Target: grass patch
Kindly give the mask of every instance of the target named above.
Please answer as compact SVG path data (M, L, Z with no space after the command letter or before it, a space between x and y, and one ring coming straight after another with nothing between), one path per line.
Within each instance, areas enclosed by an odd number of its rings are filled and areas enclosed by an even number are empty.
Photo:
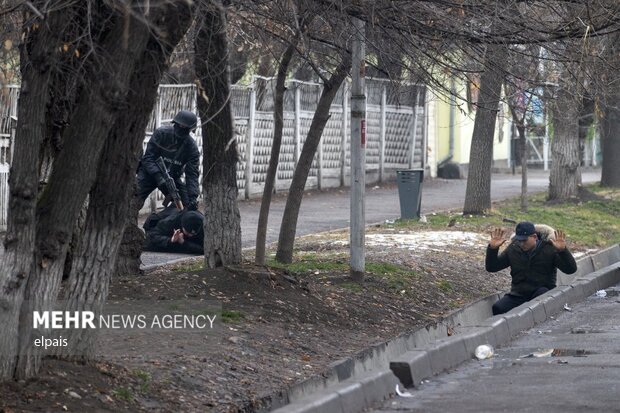
M144 394L148 392L150 386L151 380L151 374L145 371L141 370L134 370L134 375L141 381L140 384L140 392Z
M192 272L204 270L204 261L200 260L198 261L186 263L180 263L176 265L175 265L170 269L174 272Z
M331 272L340 272L349 270L349 264L340 260L331 260L327 257L314 255L306 255L297 256L296 259L292 264L286 264L280 263L274 260L269 260L266 264L270 267L284 269L294 273L314 272L318 271Z
M427 222L425 223L415 220L397 220L391 226L398 229L407 229L411 230L420 229L431 229L444 230L449 227L456 226L460 230L470 230L474 231L482 228L487 229L496 226L506 225L502 221L505 216L501 211L494 210L484 215L472 215L464 216L460 213L434 213L426 216Z
M350 290L357 293L362 292L363 288L362 287L359 283L347 282L339 284L340 287Z
M119 387L114 390L113 390L112 394L118 399L128 402L130 402L134 400L134 398L132 390L128 388L124 387Z
M242 312L234 310L222 310L221 314L222 322L225 323L234 323L239 322L246 317L244 315Z
M543 223L566 232L571 241L591 247L603 247L620 242L620 192L616 192L610 199L598 200L590 200L583 202L568 202L560 204L550 204L546 202L544 193L532 197L527 213L522 213L519 209L517 202L508 202L502 208L505 213L513 215L517 221L528 220L538 223Z
M408 268L389 263L379 262L370 262L366 264L366 273L370 275L371 274L385 281L390 289L394 290L401 291L411 285L411 279L418 276L415 272Z
M301 275L315 272L328 273L331 275L340 274L348 274L350 267L349 262L345 261L341 258L335 258L318 253L316 254L300 254L295 257L295 262L288 264L283 264L272 260L268 262L268 266L281 269L285 269L292 273ZM384 281L390 289L400 291L407 288L410 285L412 277L419 277L411 269L389 263L381 262L366 262L365 270L366 276L375 277ZM360 284L352 282L338 283L338 286L356 292L361 292L363 289Z
M438 284L439 289L446 293L452 291L453 289L453 287L449 281L445 280L441 280Z
M422 223L415 220L399 220L386 226L409 230L424 229L444 230L450 226L462 231L483 232L488 232L495 227L502 227L510 231L514 229L515 224L503 220L507 218L517 222L525 220L548 225L556 229L560 229L567 233L570 241L579 245L600 248L615 244L620 242L620 190L600 187L596 185L586 187L602 198L582 202L570 201L563 203L549 203L546 199L547 193L534 194L528 198L528 211L525 213L520 210L520 198L518 197L496 203L493 209L484 215L476 216L464 216L459 213L442 213L426 215L427 223Z

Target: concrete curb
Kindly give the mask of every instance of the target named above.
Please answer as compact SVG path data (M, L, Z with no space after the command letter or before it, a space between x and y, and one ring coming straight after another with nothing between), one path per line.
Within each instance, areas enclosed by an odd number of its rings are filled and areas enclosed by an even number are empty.
M263 410L282 408L296 404L310 395L329 392L340 383L370 374L369 372L387 370L391 361L399 357L408 351L427 346L439 339L443 339L449 337L449 332L473 319L483 319L491 316L491 304L498 299L498 294L493 294L478 300L467 307L458 310L438 321L429 324L414 331L410 331L385 342L368 348L350 357L335 362L321 375L314 376L279 392L266 397L263 404L267 407ZM395 388L391 388L392 393Z
M358 378L346 380L332 387L326 392L315 394L293 403L287 405L274 411L274 413L341 413L360 412L375 405L394 394L396 385L400 383L390 369L376 372L371 372Z
M477 346L483 344L489 344L495 347L505 344L524 331L564 310L565 305L579 302L601 289L607 288L620 282L620 245L616 245L591 256L578 260L578 271L575 277L555 289L504 314L496 316L490 316L490 305L500 297L495 294L478 301L467 308L451 314L449 323L445 320L432 327L427 327L410 334L403 335L382 345L371 348L354 357L335 363L321 383L311 383L289 391L287 398L291 403L274 411L278 413L320 413L356 413L368 408L390 396L399 382L407 386L415 386L425 379L454 368L460 364L471 359ZM448 337L448 326L456 333ZM388 363L390 370L382 369ZM443 328L445 335L440 336Z

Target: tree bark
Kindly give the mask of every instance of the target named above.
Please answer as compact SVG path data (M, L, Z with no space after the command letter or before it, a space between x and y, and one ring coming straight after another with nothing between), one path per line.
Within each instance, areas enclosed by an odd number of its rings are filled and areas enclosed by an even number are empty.
M339 88L351 69L351 55L343 54L341 62L332 75L325 83L305 142L303 146L297 166L295 170L286 203L279 235L278 248L276 254L276 261L283 263L291 263L296 232L296 225L308 175L325 126L330 117L330 107Z
M285 83L290 65L296 47L298 36L288 47L283 55L278 68L274 98L274 133L268 168L265 181L258 222L256 242L255 263L259 265L265 265L265 256L267 228L270 206L275 183L283 132L284 120L283 122Z
M609 96L603 110L603 116L601 120L601 142L603 158L602 163L601 185L608 187L620 187L620 167L617 162L620 158L620 90L616 89L612 96Z
M529 98L527 103L523 109L521 114L517 114L517 108L515 102L509 102L511 115L514 123L516 127L519 138L519 144L520 162L522 170L521 178L521 211L526 213L528 208L527 189L527 177L528 167L527 163L528 159L528 148L526 134L525 119L527 112L527 107L529 104ZM506 94L513 96L517 91L512 91Z
M3 327L3 332L0 336L0 379L8 379L13 376L17 360L18 346L19 317L26 285L32 272L34 250L36 235L36 205L39 176L39 148L44 138L46 130L46 108L49 98L50 74L56 68L58 35L71 15L64 10L50 13L45 18L37 19L28 27L24 31L27 35L21 48L20 60L22 80L18 108L18 120L13 158L9 179L10 193L8 222L4 245L5 251L0 267L0 323ZM34 7L40 7L42 2L34 2Z
M565 86L560 86L556 97L552 104L554 134L551 146L552 160L548 199L554 201L562 201L572 198L578 197L578 187L581 181L579 137L579 117L581 104L577 97L570 93Z
M237 204L238 190L236 176L238 156L230 97L230 81L228 59L228 44L226 32L226 18L225 11L220 0L202 3L199 13L204 19L199 23L195 41L195 66L198 88L198 109L202 123L203 139L203 191L205 207L205 221L204 225L205 241L205 265L209 268L241 262L241 238L240 215Z
M491 195L490 191L491 181L491 169L493 157L493 143L495 127L501 94L501 89L504 78L504 71L498 65L505 61L507 54L507 46L499 44L500 45L489 45L485 59L485 70L481 77L479 95L470 152L469 168L463 214L482 214L491 207Z
M98 166L96 183L90 193L90 201L84 230L76 250L66 290L66 302L65 311L77 311L88 310L100 314L107 297L109 284L114 272L117 254L128 214L136 209L134 193L135 172L141 152L144 135L157 95L160 78L169 66L169 58L174 48L185 34L191 22L192 9L185 3L167 3L158 13L150 16L150 24L158 29L157 33L152 31L145 50L136 66L145 70L135 71L130 80L131 89L128 94L125 106L127 110L120 113L108 137ZM67 340L68 346L59 348L58 354L78 359L92 358L97 331L88 329L72 329L61 333Z
M521 178L522 176L521 185L521 212L527 212L528 208L527 188L528 184L528 152L529 148L527 143L527 139L525 133L525 127L522 123L521 125L517 126L520 135L521 151L521 165L522 171Z
M19 378L27 378L37 374L40 365L41 349L33 345L32 314L34 310L50 309L57 297L64 266L64 262L73 228L85 199L94 183L97 169L91 165L98 162L109 131L118 113L123 110L130 76L134 71L136 62L143 51L149 36L149 27L131 15L128 24L125 17L116 11L109 10L109 30L101 40L100 59L91 62L84 80L88 86L82 88L77 101L77 106L63 137L63 148L56 158L50 179L39 200L36 213L37 221L33 272L28 279L20 316L19 353L15 375ZM126 46L122 46L126 37L132 39Z

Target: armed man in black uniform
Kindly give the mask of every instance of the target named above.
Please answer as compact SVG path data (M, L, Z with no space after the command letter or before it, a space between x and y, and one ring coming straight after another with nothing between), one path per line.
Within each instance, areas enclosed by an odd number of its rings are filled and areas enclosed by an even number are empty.
M140 266L140 257L145 239L145 234L137 225L138 213L147 198L158 187L168 199L174 195L168 190L170 186L156 163L160 157L170 178L174 181L178 194L181 199L183 210L179 211L172 207L180 218L184 215L197 209L200 191L199 182L199 168L200 156L196 143L190 134L197 126L197 116L190 111L180 110L172 120L172 125L159 127L154 132L140 161L137 173L137 189L132 203L130 216L123 235L123 239L119 251L116 270L117 274L137 274L142 273ZM148 246L151 240L147 240ZM179 248L175 245L173 249Z
M165 196L169 197L166 181L156 163L157 159L161 157L170 175L174 180L186 210L196 210L198 205L198 197L200 193L199 184L199 152L196 143L190 134L197 127L197 118L195 114L186 110L180 110L173 119L171 126L163 126L156 129L148 143L146 150L140 162L137 175L138 185L137 197L140 208L154 189L159 188ZM184 182L181 176L185 175Z

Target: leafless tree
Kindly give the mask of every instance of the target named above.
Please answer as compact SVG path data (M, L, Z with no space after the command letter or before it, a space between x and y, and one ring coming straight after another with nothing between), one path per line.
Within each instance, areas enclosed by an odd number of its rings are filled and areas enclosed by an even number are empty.
M205 264L210 268L226 264L238 264L241 260L241 237L240 216L236 201L238 193L236 177L236 170L238 158L230 98L230 77L229 73L226 13L220 0L215 0L203 4L199 11L198 29L195 40L195 66L198 90L198 108L200 113L203 131L203 193L205 204Z
M11 168L9 215L4 258L0 266L0 300L4 309L0 315L5 332L0 339L1 354L0 378L29 377L37 373L41 354L33 345L32 314L34 309L49 309L58 295L71 234L87 196L91 195L84 233L72 266L74 295L84 303L93 291L104 297L125 218L122 213L127 203L143 129L127 134L127 127L145 125L150 112L148 98L152 107L160 74L165 69L170 51L183 34L183 18L190 18L190 8L187 3L164 3L147 7L140 2L57 2L33 1L15 3L16 9L23 13L23 41L20 59L22 78L14 156ZM47 109L60 89L55 87L58 72L73 77L80 86L68 105L65 124L50 122ZM46 151L39 150L50 135L51 131L60 134L62 145L55 155L46 185L39 188L39 164ZM67 65L68 55L72 55L79 63ZM115 186L118 191L119 198L109 198ZM79 278L91 270L92 277ZM150 82L144 85L139 75ZM127 118L132 114L142 118ZM48 125L61 127L59 131Z

